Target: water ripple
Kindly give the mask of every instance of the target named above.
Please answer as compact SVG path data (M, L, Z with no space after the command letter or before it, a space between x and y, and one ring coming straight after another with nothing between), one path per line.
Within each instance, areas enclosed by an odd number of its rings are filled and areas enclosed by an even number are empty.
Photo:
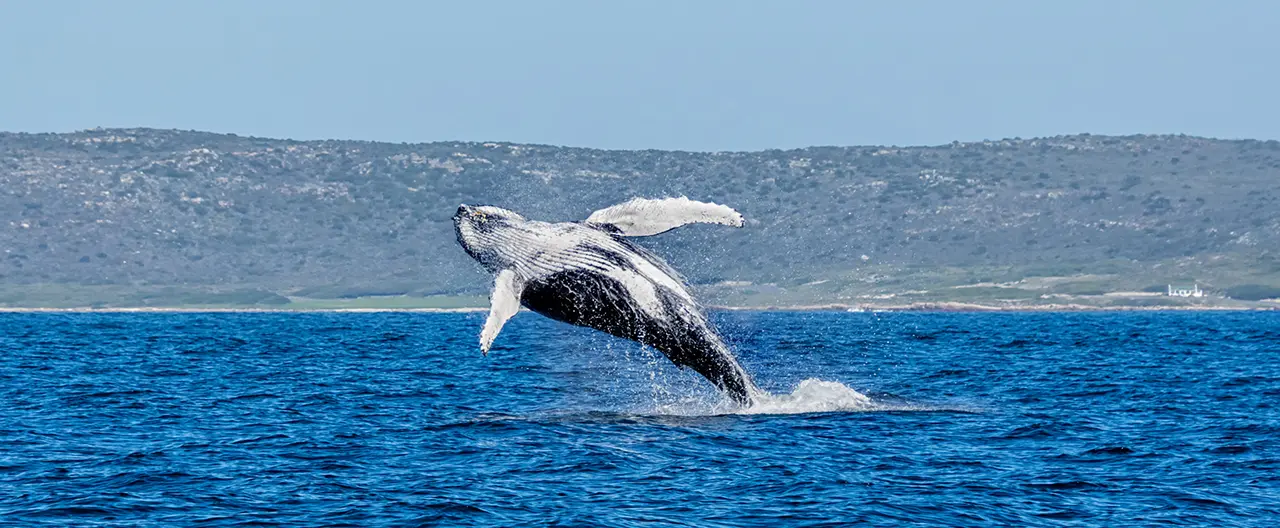
M1280 393L1280 320L1273 314L879 314L742 312L715 314L746 366L774 396L749 413L734 408L698 377L631 343L523 314L510 321L489 357L480 356L473 343L484 314L0 314L0 512L0 524L171 526L309 525L767 525L1123 526L1150 525L1272 526L1280 510L1280 417L1273 402Z

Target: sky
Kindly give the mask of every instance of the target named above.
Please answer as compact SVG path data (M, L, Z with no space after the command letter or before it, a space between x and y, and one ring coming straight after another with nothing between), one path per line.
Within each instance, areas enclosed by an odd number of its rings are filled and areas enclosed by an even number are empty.
M399 142L504 141L617 149L754 150L822 145L932 145L960 141L1069 134L1181 133L1222 138L1280 139L1280 3L1269 0L1197 1L844 1L656 0L536 1L138 1L0 0L0 131L65 132L96 127L158 127L298 139L355 139Z

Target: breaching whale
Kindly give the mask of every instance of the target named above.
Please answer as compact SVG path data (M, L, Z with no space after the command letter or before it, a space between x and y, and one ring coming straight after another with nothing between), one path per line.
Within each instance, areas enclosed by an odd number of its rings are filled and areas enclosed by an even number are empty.
M528 220L514 212L497 207L461 205L453 218L458 242L468 254L495 276L491 297L491 309L480 335L480 349L486 355L505 322L518 312L520 305L547 317L574 325L588 327L653 347L679 366L692 368L740 404L749 404L760 392L713 327L679 275L660 258L627 238L655 235L693 222L743 227L743 217L730 207L681 198L635 199L593 212L585 221L556 223Z

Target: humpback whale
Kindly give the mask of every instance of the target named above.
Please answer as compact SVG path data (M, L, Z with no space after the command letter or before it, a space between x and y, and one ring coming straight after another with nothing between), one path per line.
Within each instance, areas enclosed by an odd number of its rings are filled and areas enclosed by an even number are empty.
M629 240L633 237L656 235L690 223L706 223L743 227L743 216L727 206L681 198L635 199L593 212L585 221L554 223L530 220L512 211L492 206L461 205L453 218L459 245L494 276L490 311L480 335L480 350L486 355L504 324L522 306L552 319L597 330L656 348L678 366L693 369L739 404L749 405L760 391L719 336L677 272L658 256Z

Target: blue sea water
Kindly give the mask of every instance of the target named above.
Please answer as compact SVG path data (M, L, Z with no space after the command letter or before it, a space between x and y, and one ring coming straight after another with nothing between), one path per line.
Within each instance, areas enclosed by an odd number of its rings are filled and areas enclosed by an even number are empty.
M2 314L0 325L0 521L18 525L222 526L227 525L616 525L778 526L826 524L988 526L1280 526L1280 315L1263 313L909 314L734 312L714 316L759 384L779 395L754 413L736 413L701 378L636 345L525 313L510 321L489 357L480 356L475 340L485 314Z

